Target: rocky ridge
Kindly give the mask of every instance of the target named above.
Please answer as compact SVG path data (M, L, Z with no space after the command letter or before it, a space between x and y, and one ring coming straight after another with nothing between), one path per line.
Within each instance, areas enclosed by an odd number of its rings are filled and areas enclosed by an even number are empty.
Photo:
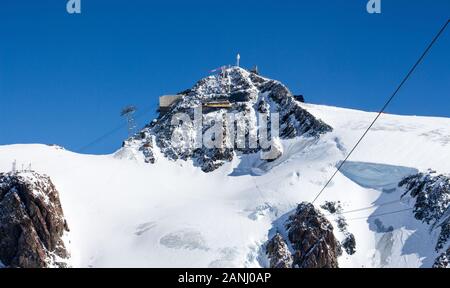
M67 267L67 261L70 256L63 240L64 234L69 231L61 205L58 192L48 176L42 175L35 172L11 172L7 173L0 173L0 265L5 267L30 268Z

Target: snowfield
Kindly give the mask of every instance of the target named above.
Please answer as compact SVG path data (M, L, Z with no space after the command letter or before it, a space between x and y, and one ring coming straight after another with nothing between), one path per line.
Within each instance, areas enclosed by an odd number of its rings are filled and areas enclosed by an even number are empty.
M334 131L324 135L318 140L303 138L282 141L284 154L279 160L269 163L259 160L259 155L248 155L237 158L211 173L205 173L188 161L169 161L155 149L156 165L145 164L140 155L130 155L129 151L120 150L114 154L98 156L77 154L54 146L38 145L16 145L0 146L0 171L9 171L14 160L20 165L31 163L34 170L49 175L60 193L63 208L70 228L69 238L73 267L267 267L263 245L282 225L282 221L301 201L312 201L342 160L377 114L347 109L309 104L300 104L309 112L333 127ZM412 201L399 198L404 192L396 186L404 177L429 168L445 174L450 173L450 119L383 114L379 120L328 188L316 202L316 207L327 201L341 201L344 211L371 208L345 214L349 231L356 237L356 253L351 256L345 254L339 259L341 267L430 267L438 255L433 249L439 232L416 220L408 209L412 207ZM336 227L336 235L341 241L343 236ZM405 210L396 214L382 215L393 211ZM335 224L333 216L328 217Z

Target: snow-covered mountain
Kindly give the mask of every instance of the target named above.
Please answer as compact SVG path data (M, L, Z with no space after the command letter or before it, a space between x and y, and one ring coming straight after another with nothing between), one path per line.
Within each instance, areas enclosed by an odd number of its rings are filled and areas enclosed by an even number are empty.
M70 265L77 267L268 267L273 263L283 264L301 261L298 242L292 231L310 220L300 214L299 203L312 201L350 149L375 117L375 113L297 102L285 85L238 68L230 68L225 73L205 78L184 93L185 97L166 114L126 141L120 150L110 155L84 155L71 152L56 146L37 145L16 145L0 146L0 171L8 172L14 159L19 165L31 163L36 172L48 175L59 192L64 215L70 228ZM449 258L448 226L450 157L450 119L383 114L352 156L315 204L319 216L327 228L316 233L325 233L336 245L331 254L337 254L338 267L419 267L446 266ZM276 159L269 161L261 160L259 149L231 149L225 152L214 149L179 150L171 145L169 137L175 128L170 125L170 117L177 112L188 112L193 106L217 99L231 99L232 108L206 111L202 120L223 116L225 112L245 111L252 128L258 123L255 115L261 109L280 113L280 153ZM285 263L268 258L266 246L270 242L280 250L270 249L270 255L280 255ZM355 247L347 245L354 237Z

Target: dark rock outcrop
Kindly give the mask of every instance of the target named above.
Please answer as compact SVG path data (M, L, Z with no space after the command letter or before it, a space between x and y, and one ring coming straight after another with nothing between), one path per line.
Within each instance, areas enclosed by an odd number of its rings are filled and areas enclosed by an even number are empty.
M341 245L344 249L345 251L348 255L352 255L356 253L356 242L355 238L353 234L349 233L350 234L347 234L345 239L342 241Z
M292 268L293 264L293 258L291 253L289 250L288 246L282 236L278 232L269 242L266 247L266 253L269 259L270 264L270 268Z
M407 177L398 184L407 190L402 197L404 197L408 195L416 200L413 211L416 219L425 223L431 225L431 229L440 229L439 237L435 247L436 253L446 249L436 261L434 267L442 267L448 265L450 257L450 250L449 246L450 234L450 176L442 175L437 174L435 171L430 170L424 173L420 173Z
M323 209L336 216L335 221L338 229L345 237L341 244L342 247L348 255L352 255L356 253L356 240L354 235L348 231L348 224L343 214L343 209L340 201L336 202L329 201L325 201L325 203L320 207Z
M64 232L68 230L61 205L58 192L49 177L34 172L12 173L0 173L0 261L5 267L32 268L66 267L65 261L70 257L62 239Z
M290 216L287 226L289 239L292 246L295 251L293 265L299 268L338 268L338 263L337 259L342 252L339 242L335 238L332 225L320 211L316 210L312 204L308 203L300 203L294 215Z
M324 201L326 202L322 205L320 207L325 210L332 214L340 213L344 212L343 211L342 207L339 201L338 202L328 201Z
M450 268L450 247L449 249L440 255L436 260L433 266L433 268Z
M406 178L399 183L399 187L404 187L407 191L404 195L409 194L411 197L416 198L416 203L414 209L415 218L428 224L432 224L439 220L450 205L450 177L443 175L438 175L433 171L430 170L424 173L419 173Z

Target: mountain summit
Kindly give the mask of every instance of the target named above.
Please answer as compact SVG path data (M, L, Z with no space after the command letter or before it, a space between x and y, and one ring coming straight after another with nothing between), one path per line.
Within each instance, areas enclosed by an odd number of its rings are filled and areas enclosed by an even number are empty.
M251 145L252 140L262 136L261 131L266 131L272 143L272 153L263 159L272 161L280 157L283 153L279 144L279 139L290 139L300 136L317 137L324 133L332 131L332 127L318 119L301 107L296 99L286 86L278 81L259 76L256 71L251 72L239 67L224 68L218 73L200 80L191 88L174 96L176 100L166 111L137 134L124 142L121 155L133 155L142 154L144 161L148 163L156 162L154 149L161 149L162 154L169 159L174 160L180 159L185 160L192 159L195 165L200 167L205 172L210 172L215 170L226 162L230 162L236 155L257 153L269 148L261 147L261 139L255 140L256 145ZM192 144L197 140L203 141L203 145L179 145L173 141L175 136L181 137L184 144L188 143ZM187 126L184 118L180 121L174 121L181 112L195 123ZM266 122L261 121L275 113L278 117L276 123L270 119ZM209 135L207 130L218 124L221 129ZM279 131L278 135L273 135L273 126ZM200 124L195 128L196 116ZM200 115L196 115L196 111L201 107ZM213 142L217 145L209 146L207 142Z

